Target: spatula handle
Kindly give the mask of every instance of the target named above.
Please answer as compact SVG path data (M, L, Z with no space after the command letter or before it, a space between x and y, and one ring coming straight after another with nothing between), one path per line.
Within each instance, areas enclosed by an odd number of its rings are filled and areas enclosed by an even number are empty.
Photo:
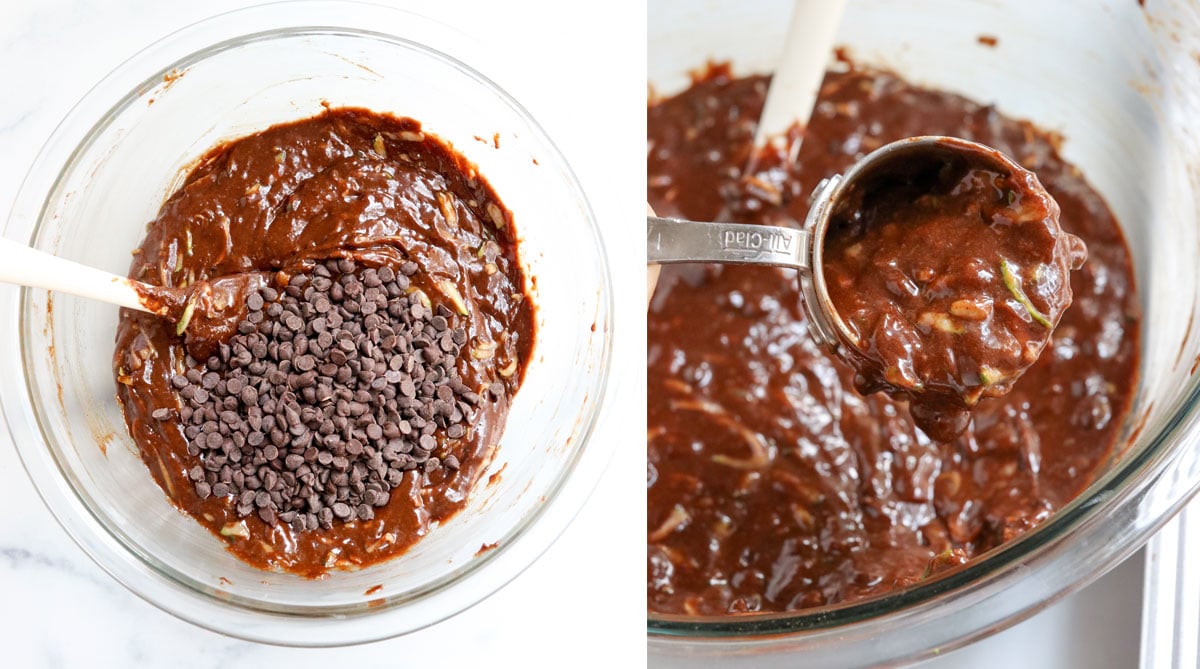
M0 282L64 292L121 306L148 312L134 286L134 282L129 279L36 250L18 242L0 237Z

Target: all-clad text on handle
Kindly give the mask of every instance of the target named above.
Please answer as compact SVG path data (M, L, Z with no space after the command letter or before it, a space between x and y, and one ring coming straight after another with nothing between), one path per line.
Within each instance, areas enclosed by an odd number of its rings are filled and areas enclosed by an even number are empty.
M809 257L810 235L805 231L779 227L726 223L698 222L647 216L647 258L649 263L673 263L706 262L768 265L806 270L810 268Z

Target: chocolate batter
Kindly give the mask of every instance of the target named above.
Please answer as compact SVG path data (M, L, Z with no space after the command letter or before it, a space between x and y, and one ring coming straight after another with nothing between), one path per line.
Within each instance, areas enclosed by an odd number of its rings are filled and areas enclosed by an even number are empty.
M968 428L952 442L935 442L915 427L905 405L880 394L862 396L854 389L852 369L820 350L807 334L795 273L757 267L665 266L648 317L648 599L650 612L705 615L801 610L885 593L972 558L1040 523L1084 488L1108 459L1129 409L1138 369L1139 312L1128 248L1109 209L1076 169L1059 158L1053 137L957 95L917 88L888 73L855 71L828 74L807 135L794 161L787 160L789 145L755 175L743 175L768 81L766 77L732 78L727 68L715 67L699 77L689 90L649 107L649 200L659 215L791 225L803 219L809 193L821 178L845 170L856 158L889 141L916 135L954 135L996 147L1035 173L1061 207L1061 227L1086 241L1090 259L1070 277L1074 300L1042 355L1004 398L981 401Z
M456 457L460 470L410 471L371 521L335 522L332 529L297 532L286 523L269 524L254 516L239 518L229 497L199 498L186 474L200 459L190 454L179 420L158 421L150 416L157 408L180 406L170 378L202 365L187 352L202 356L193 339L209 346L227 336L231 319L196 320L185 325L129 310L122 311L114 360L119 398L130 430L152 475L174 503L229 544L229 550L252 565L316 577L331 568L354 568L396 556L464 505L468 493L484 469L502 431L512 395L519 387L533 342L532 306L526 295L509 214L486 181L452 148L423 132L418 122L354 109L337 109L308 120L278 126L212 149L164 205L134 256L130 277L164 288L184 288L212 281L203 294L238 315L246 290L259 285L285 286L291 275L309 271L321 260L345 257L365 266L398 268L404 261L416 262L420 270L410 279L433 303L455 307L472 345L487 342L486 352L458 360L458 371L469 388L499 388L499 397L482 405L472 427L463 438L441 440L439 455ZM221 531L241 521L247 529Z
M959 140L944 139L935 145L922 145L873 166L847 189L830 219L823 266L831 301L850 331L852 344L846 348L847 360L856 370L854 385L862 395L881 390L898 399L907 399L916 425L933 438L946 442L967 428L971 409L984 397L1002 397L1040 355L1071 298L1069 271L1080 266L1087 254L1081 240L1060 230L1058 206L1033 175L992 150Z

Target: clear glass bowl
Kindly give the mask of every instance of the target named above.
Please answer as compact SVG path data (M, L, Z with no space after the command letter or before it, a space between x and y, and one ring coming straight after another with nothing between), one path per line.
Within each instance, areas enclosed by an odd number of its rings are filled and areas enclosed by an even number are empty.
M316 581L252 568L225 551L221 541L170 504L137 455L116 402L111 366L117 308L44 291L5 289L0 298L0 401L22 460L48 507L72 536L101 566L136 593L173 614L211 629L249 639L301 645L359 642L398 635L442 620L486 597L529 565L565 528L599 478L613 445L588 444L606 387L613 302L606 256L585 195L553 143L520 105L483 75L451 54L499 68L471 39L421 16L367 5L337 2L302 2L260 6L219 16L181 30L134 56L91 90L58 127L34 164L17 197L5 234L55 254L123 275L145 226L194 161L216 143L320 112L323 104L363 107L415 118L474 162L511 209L536 306L537 342L496 456L463 510L396 560Z
M1121 222L1134 255L1144 317L1140 387L1124 433L1126 442L1094 485L1040 527L949 575L869 601L788 614L709 618L650 616L649 647L656 666L788 667L797 665L828 667L894 664L943 652L1013 624L1093 580L1133 552L1200 487L1200 376L1200 276L1195 261L1200 245L1200 71L1195 62L1200 33L1185 27L1200 25L1200 8L1189 2L1136 3L1121 1L1046 3L984 0L857 0L849 4L837 38L857 61L896 70L910 80L995 103L1002 112L1064 133L1064 153L1102 193ZM656 92L669 95L689 85L688 73L709 59L732 62L736 73L769 72L776 66L793 1L763 0L706 4L701 12L689 0L652 0L649 18L649 82ZM998 37L995 49L979 44L980 34Z

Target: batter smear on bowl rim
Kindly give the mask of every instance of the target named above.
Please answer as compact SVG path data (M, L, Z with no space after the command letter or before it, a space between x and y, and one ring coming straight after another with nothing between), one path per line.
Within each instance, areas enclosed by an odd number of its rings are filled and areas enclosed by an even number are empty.
M795 611L858 600L899 589L969 560L1038 525L1087 486L1111 456L1136 388L1140 319L1130 255L1113 214L1076 168L1061 159L1054 136L961 96L914 86L890 73L857 68L827 74L804 142L794 156L795 132L779 153L760 157L756 175L743 175L769 80L764 76L734 77L727 66L711 66L685 91L649 107L649 202L660 216L798 226L807 209L809 195L821 179L846 170L857 158L891 141L924 134L960 137L994 147L1034 173L1061 208L1061 227L1087 244L1088 261L1070 275L1072 303L1063 313L1050 342L1004 397L981 399L961 435L937 442L916 426L905 403L880 394L859 394L851 367L818 347L807 332L794 272L753 267L665 266L648 315L648 607L652 613L700 616ZM1024 275L1004 286L1033 287Z
M511 215L476 168L414 121L356 109L332 109L314 118L285 124L216 147L194 168L151 223L131 265L130 277L159 286L191 288L193 297L177 323L128 310L121 312L114 363L118 394L129 429L149 470L173 503L227 542L229 550L249 564L316 577L334 568L356 568L396 556L462 507L500 438L511 400L520 385L534 340L533 312L519 263ZM205 318L208 307L221 317Z

